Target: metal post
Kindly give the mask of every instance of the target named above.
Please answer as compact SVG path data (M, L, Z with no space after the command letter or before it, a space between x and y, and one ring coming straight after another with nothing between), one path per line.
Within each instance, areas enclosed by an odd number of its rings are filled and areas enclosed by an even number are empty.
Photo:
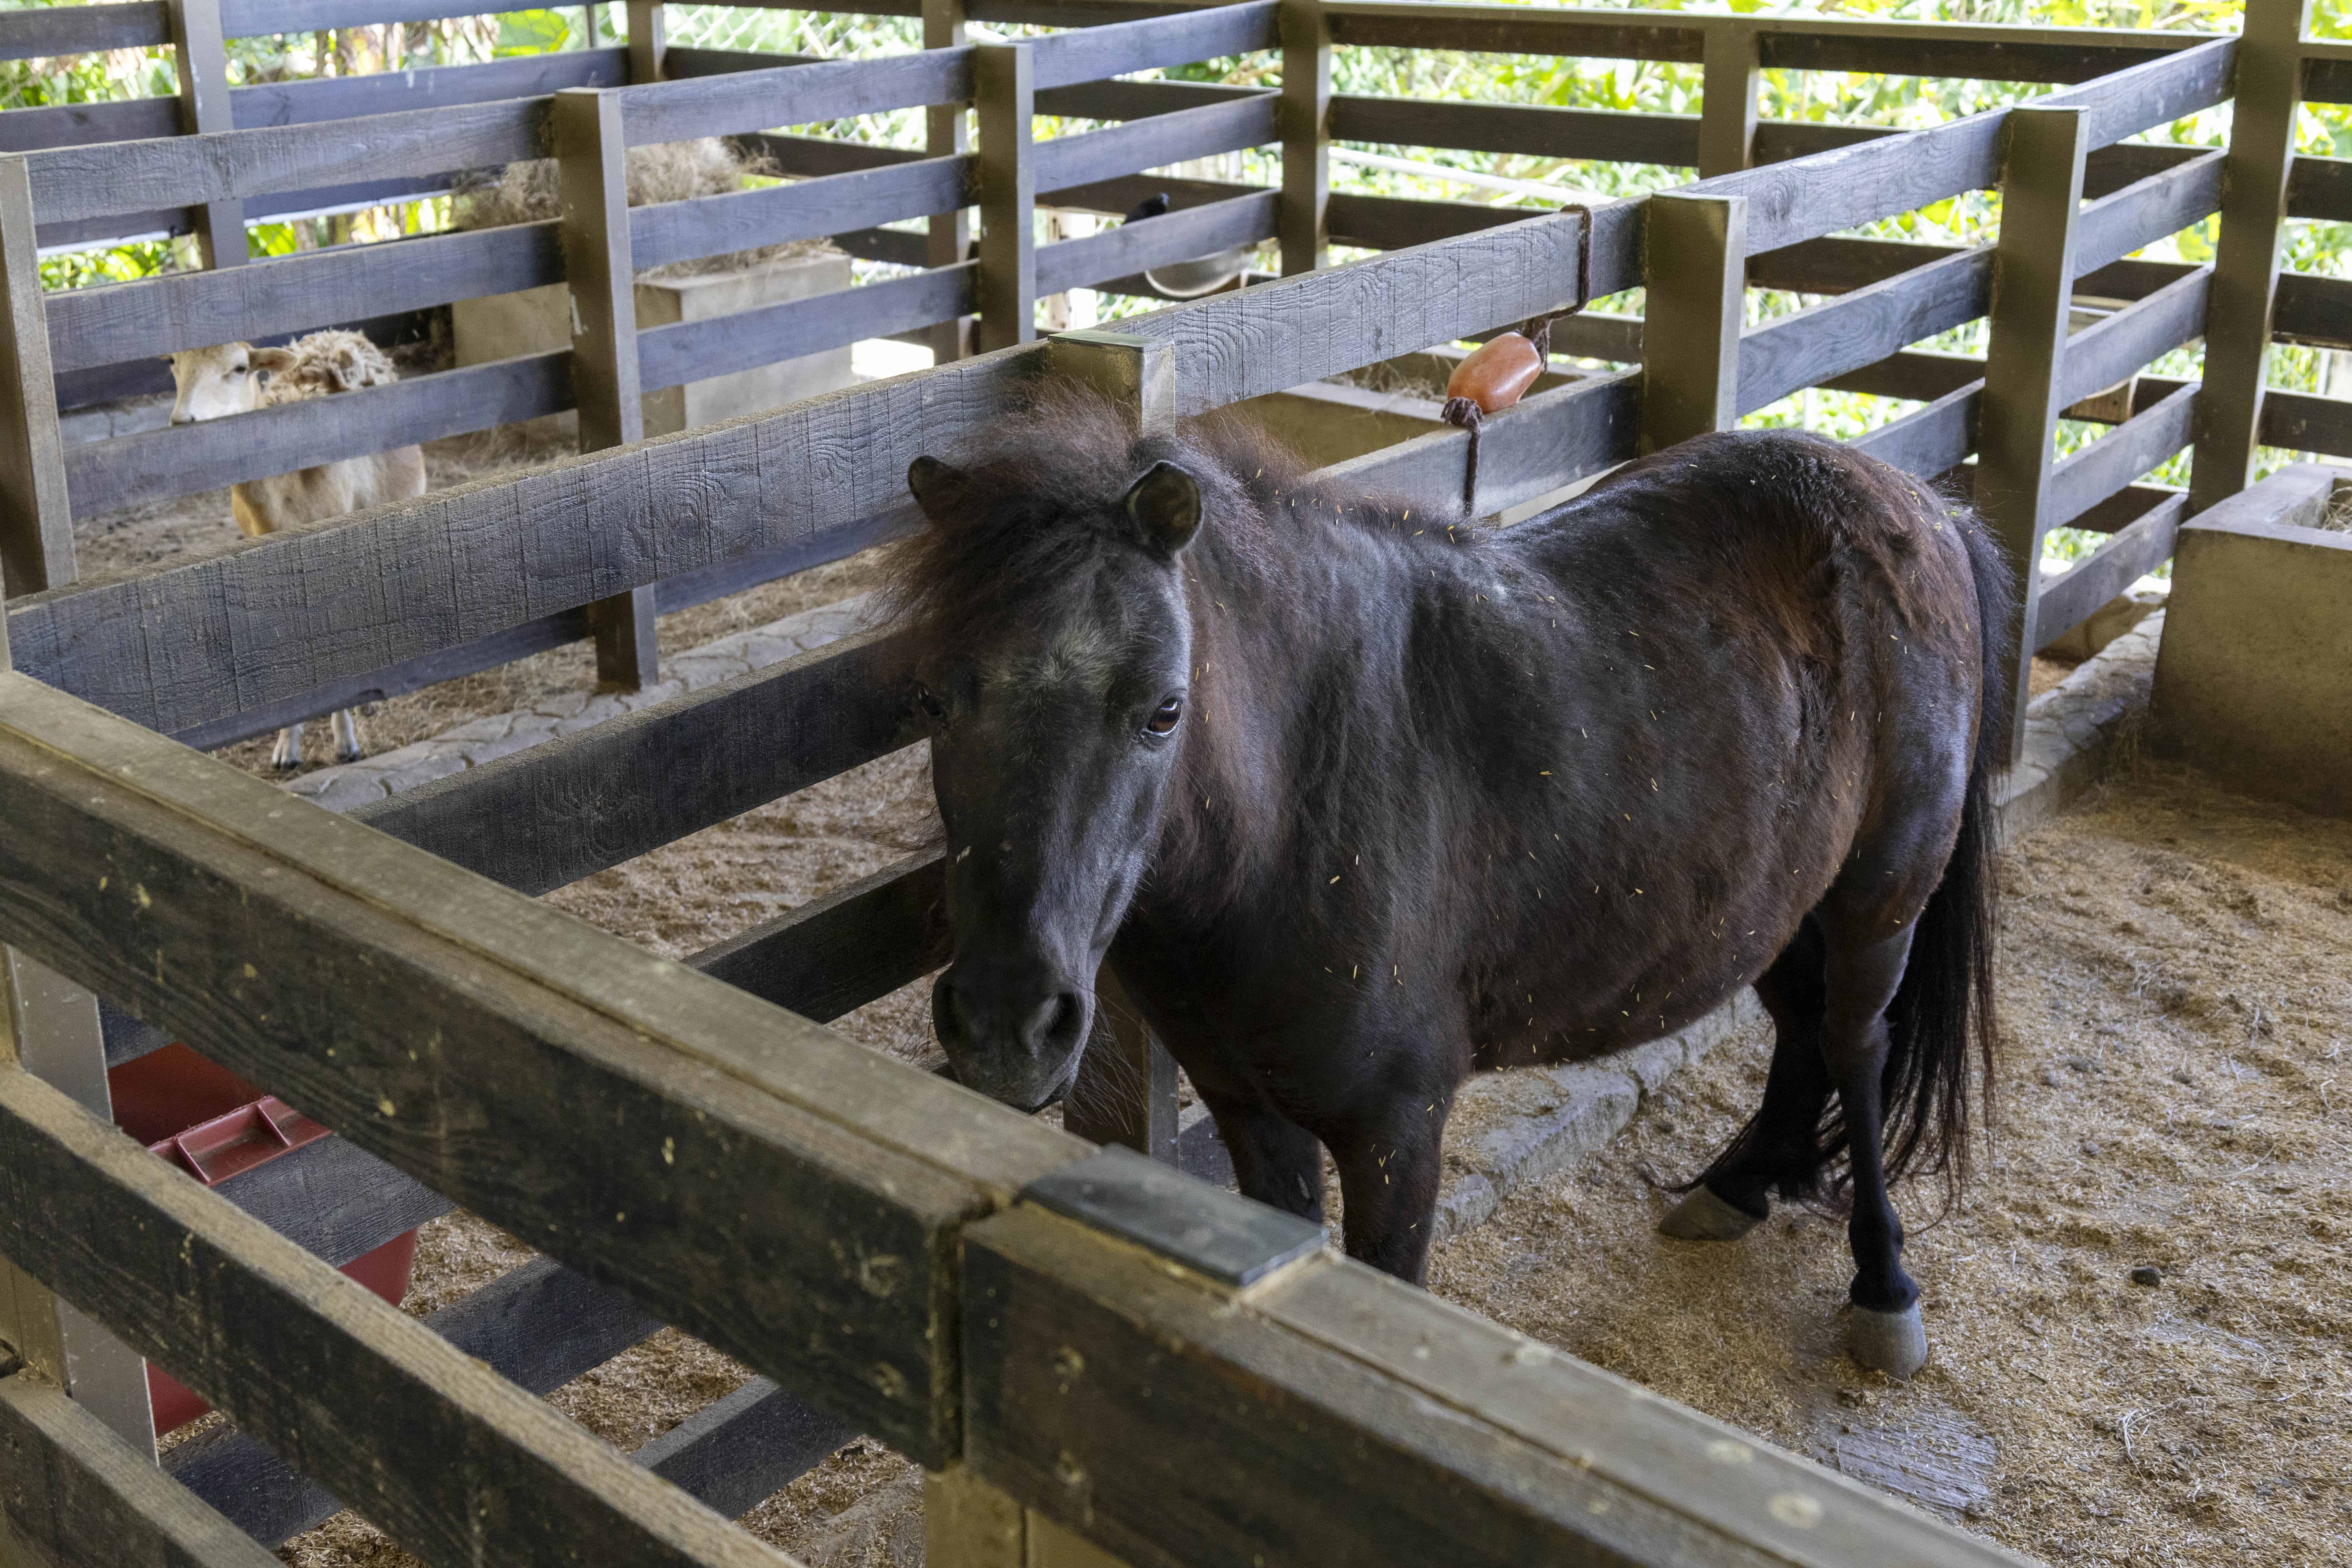
M629 79L632 83L646 83L664 79L667 42L665 11L660 0L625 0L628 21Z
M1034 95L1032 47L1025 43L985 44L974 47L974 76L979 125L982 231L978 288L980 347L989 351L1034 341L1034 237L1035 176L1033 149Z
M929 216L928 223L925 266L935 268L962 263L970 252L971 227L969 208L960 206L952 212ZM971 150L970 118L965 102L929 106L926 110L926 151L932 157L966 155ZM926 49L961 47L966 42L966 19L963 0L922 0L923 46ZM973 319L964 317L935 325L927 333L935 363L946 363L965 356L971 350Z
M181 125L184 133L212 133L234 130L226 47L219 0L166 0L178 83ZM228 200L196 206L196 237L206 268L241 266L248 258L241 201Z
M2272 327L2301 92L2302 42L2308 0L2248 0L2235 65L2233 120L2226 158L2218 247L2208 306L2202 389L2197 400L2196 437L2190 490L2192 513L2242 491L2252 481L2272 350Z
M1653 452L1700 434L1730 427L1737 423L1739 340L1744 320L1746 199L1666 192L1653 195L1645 205L1646 289L1641 447Z
M1759 36L1754 26L1730 18L1707 18L1705 31L1698 165L1702 179L1748 168L1752 163L1761 83Z
M574 389L583 452L636 443L645 437L628 216L622 100L616 93L591 89L566 89L555 94L552 117L562 205L561 237L572 309ZM649 584L591 605L600 686L626 690L638 690L658 679L653 589Z
M1282 141L1282 184L1277 227L1284 276L1318 269L1326 264L1328 250L1329 107L1332 92L1332 48L1328 21L1320 0L1284 0L1279 18L1282 43L1283 81L1279 109Z
M2011 110L2006 122L2000 231L1996 247L1987 367L1979 410L1975 498L1979 512L2004 542L2019 579L2019 624L2001 683L1988 676L1988 689L2007 689L2021 721L2026 705L2041 580L2039 563L2047 527L2060 371L2067 341L2088 135L2083 110L2026 106ZM2024 724L2012 725L2013 747L2021 750Z
M0 1258L0 1338L20 1359L47 1376L152 1463L156 1450L144 1361L136 1352L4 1256ZM0 945L0 1072L27 1070L60 1089L102 1120L112 1121L102 1032L95 995L17 950ZM0 617L0 672L11 668L4 617Z
M26 163L23 155L0 156L0 308L5 308L5 329L0 329L0 595L25 594L64 585L77 576L75 547L37 256L35 217Z

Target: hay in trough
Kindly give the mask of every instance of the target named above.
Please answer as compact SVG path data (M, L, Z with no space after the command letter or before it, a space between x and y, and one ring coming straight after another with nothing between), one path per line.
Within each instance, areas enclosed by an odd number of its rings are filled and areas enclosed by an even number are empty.
M773 176L777 172L768 160L744 157L731 142L714 137L629 148L626 156L626 195L631 208L741 192L752 178ZM562 208L557 162L543 159L515 162L494 173L479 174L460 184L455 193L455 222L462 229L480 229L558 218ZM643 281L740 270L787 259L836 252L829 241L821 238L783 242L761 247L668 263L635 274Z

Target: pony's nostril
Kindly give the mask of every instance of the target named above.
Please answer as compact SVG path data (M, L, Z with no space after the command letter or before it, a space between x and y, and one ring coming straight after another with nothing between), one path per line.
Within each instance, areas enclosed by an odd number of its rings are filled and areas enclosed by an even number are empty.
M1034 1047L1064 1047L1074 1044L1083 1005L1076 994L1063 992L1042 1003L1025 1020L1023 1033L1024 1042Z

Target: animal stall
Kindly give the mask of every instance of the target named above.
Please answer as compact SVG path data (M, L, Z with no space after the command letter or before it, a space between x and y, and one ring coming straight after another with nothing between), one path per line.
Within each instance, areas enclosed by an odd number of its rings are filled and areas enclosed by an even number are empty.
M1478 436L1443 429L1345 466L1438 515L1491 515L1811 384L1933 393L1865 447L1922 478L1976 462L1979 502L2019 546L2069 518L2121 524L2108 551L2149 550L2188 503L2131 482L2188 442L2194 390L2140 384L2141 409L2065 465L2049 457L2054 418L2200 331L2214 271L2146 274L2122 258L2216 210L2224 168L2286 164L2245 128L2292 122L2262 99L2229 154L2125 141L2228 98L2273 37L2043 36L2004 29L1312 3L1202 13L919 57L948 93L1006 84L975 154L982 216L1025 215L1046 146L1026 136L1058 48L1084 81L1231 38L1186 29L1272 26L1285 54L1283 189L1223 196L1271 214L1289 277L1042 343L1024 342L1036 274L990 266L1029 244L1024 220L944 268L1005 345L966 361L110 583L48 589L9 606L16 670L0 684L1 933L8 942L17 1066L0 1074L0 1249L15 1261L6 1334L27 1364L0 1385L12 1530L50 1551L252 1562L230 1489L157 1468L128 1384L151 1355L235 1423L211 1460L270 1502L263 1539L349 1502L430 1561L773 1561L660 1478L730 1510L863 1431L928 1468L938 1562L1434 1561L1995 1562L2003 1555L1844 1481L1322 1252L1318 1233L1123 1151L1102 1151L841 1041L817 1025L937 965L939 863L924 856L677 965L557 918L527 900L904 743L907 694L878 682L880 636L860 637L336 818L165 740L596 603L860 529L903 511L906 464L985 426L1037 376L1077 376L1127 399L1146 426L1272 394L1645 285L1650 320L1562 322L1569 347L1649 366L1578 377L1492 416ZM1775 132L1736 114L1657 131L1487 106L1418 105L1473 146L1538 135L1675 136L1726 164L1683 191L1538 217L1330 194L1319 150L1349 122L1328 90L1328 49L1359 43L1697 58L1748 85L1765 63L1923 61L2070 83L2032 106L1760 163ZM549 1255L527 1278L420 1325L105 1128L94 1066L176 1037L301 1105L396 1182L491 1217ZM632 1466L531 1399L667 1321L743 1359L769 1379ZM557 114L609 193L634 103L667 136L743 124L719 79L623 88ZM596 283L639 220L592 206L604 264L570 274L587 300L570 369L616 423L650 347ZM2017 216L1994 247L1958 252L1835 237L1842 229L1987 186ZM186 138L171 176L183 201L242 198L278 175L237 142ZM8 167L11 319L22 322L34 158ZM1955 364L1903 346L1991 310L1990 357ZM1801 278L1824 304L1745 330L1743 289ZM2128 306L2068 340L2068 299L2100 272ZM2021 657L2074 612L2060 578L2029 617ZM1323 247L1367 229L1388 254L1324 268ZM19 378L14 437L26 439L46 373ZM1158 1104L1120 1135L1165 1152ZM1144 265L1142 224L1117 246L1118 277ZM2225 237L2221 271L2258 247ZM18 333L19 365L55 333ZM1103 1047L1149 1062L1148 1038Z

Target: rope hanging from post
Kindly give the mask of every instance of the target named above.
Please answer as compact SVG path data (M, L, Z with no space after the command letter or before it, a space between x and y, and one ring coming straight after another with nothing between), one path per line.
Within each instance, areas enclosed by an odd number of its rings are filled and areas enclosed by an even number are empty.
M1515 330L1504 331L1465 358L1449 380L1441 418L1468 432L1469 439L1462 510L1465 522L1475 517L1480 448L1485 417L1516 404L1540 375L1549 360L1550 327L1559 320L1580 313L1591 301L1591 213L1588 206L1570 204L1559 211L1580 216L1577 281L1573 302L1559 311L1528 320Z

